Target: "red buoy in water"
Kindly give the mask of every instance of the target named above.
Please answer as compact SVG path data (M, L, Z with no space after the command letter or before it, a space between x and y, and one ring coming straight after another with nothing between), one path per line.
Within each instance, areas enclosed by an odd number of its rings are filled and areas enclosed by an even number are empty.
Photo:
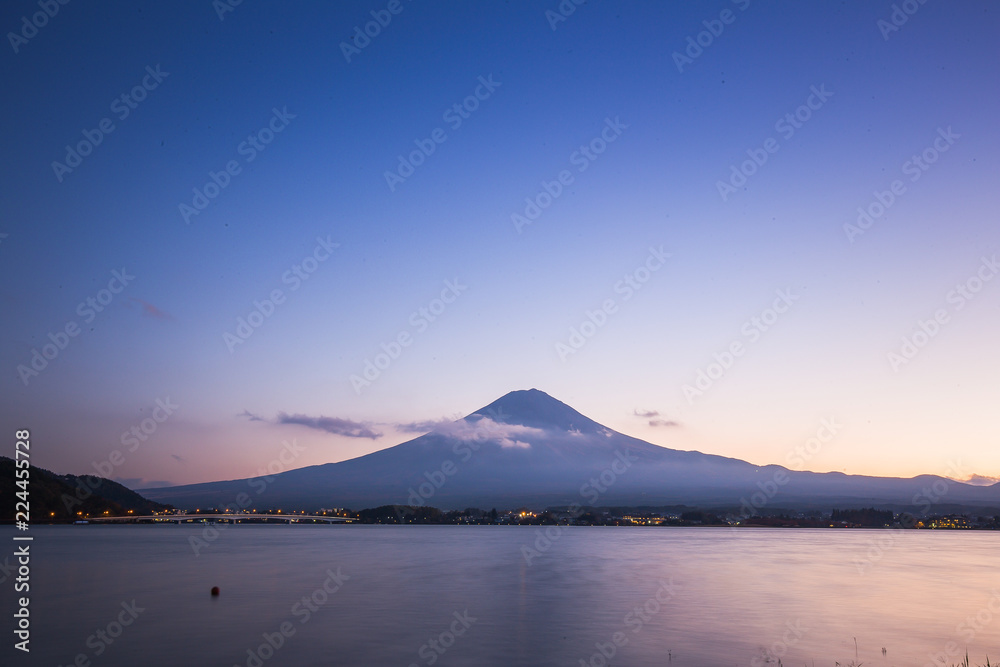
M219 596L220 592L220 590L218 586L216 586L211 589L211 595L214 596Z

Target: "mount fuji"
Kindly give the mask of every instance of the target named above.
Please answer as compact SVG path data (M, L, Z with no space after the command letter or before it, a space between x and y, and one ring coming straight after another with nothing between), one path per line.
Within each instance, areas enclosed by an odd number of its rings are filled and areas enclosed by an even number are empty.
M371 507L390 504L435 506L442 509L570 506L574 504L604 506L662 506L679 504L750 510L781 507L816 508L875 506L919 513L926 511L945 512L950 507L1000 508L1000 484L979 487L928 474L908 479L797 471L774 465L756 465L738 459L661 447L607 428L538 389L514 391L459 420L441 424L429 432L402 444L346 461L300 468L264 477L143 490L149 499L185 508L234 506L268 508Z

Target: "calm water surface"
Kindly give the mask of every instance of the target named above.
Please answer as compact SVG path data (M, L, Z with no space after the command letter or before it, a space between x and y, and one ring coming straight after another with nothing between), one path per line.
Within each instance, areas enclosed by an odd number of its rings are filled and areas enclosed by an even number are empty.
M189 539L206 537L203 526L86 526L33 527L31 586L32 650L27 661L11 649L12 577L3 583L2 605L7 625L3 664L70 665L81 654L93 665L153 666L392 665L668 665L677 667L768 664L831 666L857 659L866 666L927 665L930 655L953 651L947 664L958 663L968 649L974 665L1000 659L1000 534L990 532L759 530L576 527L562 531L550 544L537 543L541 528L490 526L226 526L196 557ZM549 547L526 563L522 547ZM125 607L134 601L137 617L122 629L118 620L132 620ZM208 595L212 585L222 588L218 599ZM281 647L271 651L264 634Z

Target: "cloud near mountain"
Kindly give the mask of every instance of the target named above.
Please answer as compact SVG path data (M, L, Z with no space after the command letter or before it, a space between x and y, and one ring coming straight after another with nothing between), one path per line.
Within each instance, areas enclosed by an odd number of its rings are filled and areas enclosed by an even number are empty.
M389 424L399 431L406 433L428 433L443 425L451 423L454 419L443 418L438 420L429 420L398 423L393 423Z
M382 433L374 429L370 423L341 418L321 416L315 417L303 414L288 414L281 411L273 421L246 410L236 415L252 422L261 422L279 425L293 425L302 426L332 434L355 438L376 439L382 437ZM426 424L432 424L436 422L416 422L409 425L414 428L411 432L420 432L419 427Z
M478 442L495 441L503 448L531 449L531 444L518 438L543 438L546 432L542 429L523 425L498 422L487 416L479 416L479 419L471 420L465 419L441 424L435 429L434 433L456 440L464 442Z
M333 434L349 437L375 439L382 437L382 433L374 430L369 424L340 418L320 416L314 417L301 414L289 415L283 412L278 415L276 423L284 425L289 424L299 425Z
M268 421L263 418L245 409L243 412L237 415L237 416L246 418L250 421Z
M677 421L661 418L661 413L656 410L633 409L633 415L640 418L648 419L648 425L651 427L673 427L681 425Z
M971 474L967 479L957 480L973 486L991 486L1000 482L1000 477L996 477L977 474Z

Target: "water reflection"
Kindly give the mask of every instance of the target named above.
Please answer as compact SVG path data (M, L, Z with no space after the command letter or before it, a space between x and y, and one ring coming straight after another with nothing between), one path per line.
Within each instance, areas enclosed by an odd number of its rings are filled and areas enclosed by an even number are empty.
M70 664L81 653L98 665L444 665L661 665L691 666L797 664L925 665L933 654L947 653L947 664L959 663L967 648L974 664L1000 656L1000 577L996 565L1000 536L995 533L913 531L895 537L880 559L861 572L856 562L883 533L872 531L679 529L582 527L563 530L544 551L527 560L521 547L534 545L539 528L455 526L238 526L228 529L196 557L188 541L202 529L191 526L92 526L35 528L32 588L33 664ZM114 620L122 605L133 601L145 611L98 655L92 635ZM344 577L340 589L323 596L314 595L338 568ZM208 595L212 585L222 588L219 598Z

